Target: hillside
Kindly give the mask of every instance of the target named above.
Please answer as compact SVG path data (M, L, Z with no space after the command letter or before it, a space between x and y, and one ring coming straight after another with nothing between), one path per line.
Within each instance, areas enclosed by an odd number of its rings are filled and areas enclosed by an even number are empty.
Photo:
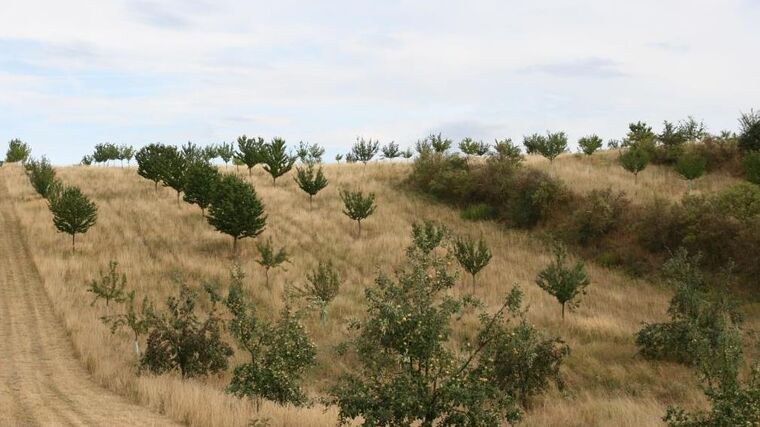
M506 229L496 223L462 221L457 211L401 189L410 165L401 163L327 165L324 169L331 185L316 197L313 211L308 210L308 199L288 176L278 181L276 188L258 169L252 179L268 216L267 230L258 240L270 236L285 244L293 255L292 264L272 272L272 287L263 286L263 270L255 261L254 241L244 240L239 247L248 290L263 311L274 313L281 307L284 285L303 283L306 273L321 259L332 259L345 282L324 325L314 316L306 325L318 348L318 366L308 380L310 394L318 397L345 366L331 349L348 338L347 321L363 315L364 289L372 283L378 271L391 272L402 260L412 222L426 218L438 220L460 234L485 237L495 257L481 275L476 293L494 311L512 284L521 285L530 308L529 319L544 330L564 338L572 352L562 371L567 384L564 391L553 390L532 405L522 426L575 425L658 426L668 404L692 406L703 399L692 371L679 365L646 361L637 356L633 336L643 322L663 320L671 292L662 286L632 279L614 271L588 264L592 284L579 309L561 322L558 304L534 284L535 274L549 262L548 251L529 233ZM157 192L131 168L74 167L58 168L57 175L66 184L79 186L99 207L99 223L79 241L77 254L70 255L68 239L54 230L45 201L35 194L19 166L8 165L0 169L0 184L6 187L31 253L49 295L82 363L98 382L142 405L194 426L244 425L253 418L269 418L272 425L294 426L335 425L336 411L318 406L298 410L265 403L258 415L252 403L223 394L229 376L184 382L177 376L134 376L134 357L127 334L113 336L99 320L103 308L92 306L84 285L107 267L109 260L117 260L128 277L128 287L161 302L174 291L173 274L180 272L193 287L208 279L226 283L232 263L229 238L212 230L197 207L177 202L173 191L163 188ZM552 165L530 158L528 165L552 171L578 191L609 185L631 191L632 177L611 165L608 153L586 159L563 156ZM362 238L355 238L355 225L342 215L338 190L342 185L377 193L378 211L363 224ZM632 195L638 197L657 192L677 199L686 185L670 172L645 171ZM696 187L708 192L732 182L731 178L707 176ZM236 355L230 365L235 366L244 356Z

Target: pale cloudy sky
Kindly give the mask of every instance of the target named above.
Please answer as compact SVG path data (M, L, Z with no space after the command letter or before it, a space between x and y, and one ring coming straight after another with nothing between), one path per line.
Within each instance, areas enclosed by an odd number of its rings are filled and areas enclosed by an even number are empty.
M522 1L379 1L87 0L0 0L0 143L18 137L31 144L36 155L46 154L56 163L75 163L99 141L139 145L155 141L181 145L189 140L201 144L233 140L240 134L283 137L294 144L301 140L323 144L330 153L345 152L358 134L407 146L431 132L440 132L456 140L466 135L485 140L508 137L520 142L523 134L564 129L573 140L592 131L607 139L621 137L630 121L644 120L658 128L664 119L675 121L690 115L705 120L709 130L736 129L739 113L760 106L760 0Z

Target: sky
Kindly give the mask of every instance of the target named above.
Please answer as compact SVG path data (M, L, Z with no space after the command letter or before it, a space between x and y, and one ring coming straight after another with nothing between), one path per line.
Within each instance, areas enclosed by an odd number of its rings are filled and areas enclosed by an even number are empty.
M30 144L34 155L46 155L56 164L76 163L98 143L108 142L138 146L154 142L180 145L190 141L202 145L235 140L240 134L284 138L294 146L300 141L325 145L328 155L346 152L358 136L409 146L432 132L457 140L467 136L488 141L510 137L518 143L528 133L564 130L572 141L593 132L607 139L623 137L629 122L642 120L659 129L663 120L677 121L690 115L704 121L710 131L737 130L740 113L760 108L760 0L690 0L464 1L367 1L97 0L0 0L0 144L17 137Z

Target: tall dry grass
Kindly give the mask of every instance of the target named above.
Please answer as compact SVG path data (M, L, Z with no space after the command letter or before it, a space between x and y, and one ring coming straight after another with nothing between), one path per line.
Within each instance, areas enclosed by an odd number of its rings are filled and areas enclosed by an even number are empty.
M268 213L267 235L285 244L293 255L292 264L273 272L269 289L264 286L263 271L255 262L255 243L247 239L240 244L240 260L247 275L246 286L261 310L274 316L281 304L285 285L302 283L308 270L324 259L332 259L345 283L329 310L328 322L321 324L316 314L306 322L308 331L318 345L318 364L307 381L309 392L318 398L346 367L331 349L348 338L347 321L363 315L363 292L381 269L389 272L403 260L412 222L428 217L444 223L460 234L484 235L495 256L479 277L476 294L494 309L514 283L523 287L531 321L549 332L561 336L573 349L563 371L568 386L564 391L552 390L529 409L524 426L577 425L656 426L669 403L693 405L703 401L692 372L678 365L647 362L636 356L633 335L643 323L664 319L670 293L666 288L635 280L593 265L587 267L593 282L578 311L561 321L559 305L533 283L536 274L549 260L548 251L527 233L505 229L496 224L464 222L456 211L399 190L409 164L326 165L330 186L316 197L313 211L308 211L308 199L290 178L279 180L275 188L259 169L252 179ZM112 260L118 261L130 288L161 303L176 288L170 277L181 271L189 283L197 285L203 280L228 281L231 239L214 231L202 217L199 208L183 203L177 206L172 189L153 190L153 184L138 177L134 169L79 167L59 168L58 175L65 183L79 186L99 205L99 223L78 241L77 253L71 256L67 238L54 230L46 204L33 191L20 168L8 167L2 171L47 290L83 362L99 382L145 405L193 426L238 426L257 418L267 418L276 426L335 425L337 410L318 406L300 409L265 404L258 414L251 403L222 393L230 374L199 380L183 381L175 376L135 376L135 356L127 334L112 336L98 319L103 309L91 306L85 287ZM363 224L362 238L356 239L356 225L343 215L337 189L343 185L377 193L378 211ZM569 174L577 161L562 158L553 165L559 175ZM609 170L590 168L589 183L607 178ZM231 366L245 360L245 354L236 354ZM575 179L570 185L585 185Z

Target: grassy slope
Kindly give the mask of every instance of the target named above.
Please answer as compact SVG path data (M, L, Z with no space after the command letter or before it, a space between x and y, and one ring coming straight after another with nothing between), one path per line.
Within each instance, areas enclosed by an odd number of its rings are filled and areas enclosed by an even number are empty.
M505 230L496 224L463 222L454 210L397 190L409 166L402 164L371 164L365 168L360 165L330 165L325 168L331 185L315 199L314 212L308 212L308 200L289 178L281 179L275 189L259 170L253 180L270 216L265 234L285 243L293 254L293 264L274 272L271 290L263 286L263 270L254 262L255 246L249 239L240 246L249 289L263 310L274 313L280 307L284 284L301 282L320 257L332 258L346 280L324 326L314 319L306 325L319 347L319 367L312 372L311 390L316 396L344 367L329 349L346 339L346 320L362 314L363 289L371 283L378 269L389 271L403 260L403 248L409 244L410 223L423 217L442 221L459 233L485 236L495 256L479 278L478 295L494 308L513 284L520 284L525 291L531 320L542 328L565 339L573 351L563 371L568 384L565 392L553 391L532 406L524 425L598 425L641 426L658 425L668 403L691 404L702 401L691 371L677 365L646 362L635 356L633 336L642 323L663 319L670 293L664 288L629 278L605 269L589 266L593 283L579 310L560 322L558 305L532 283L537 272L549 261L545 250L524 232ZM133 169L64 167L57 172L66 183L80 186L99 206L99 224L81 239L77 255L69 255L67 237L55 233L45 203L34 194L20 168L3 168L4 173L40 272L85 365L100 382L174 418L199 426L244 425L251 417L269 417L275 425L334 425L335 411L317 407L297 410L265 405L258 416L249 403L222 394L229 377L183 382L172 376L135 378L132 373L134 358L127 335L112 337L97 318L102 310L92 307L84 286L112 259L118 260L129 279L129 287L160 301L173 291L172 272L182 271L192 284L205 279L226 280L231 262L229 257L230 239L217 233L202 219L198 208L183 203L177 207L172 190L162 188L156 196L152 184L138 177ZM365 223L361 240L354 238L355 225L340 213L339 184L376 192L380 209ZM572 186L592 186L607 181L616 186L621 179L602 157L600 166L575 173L579 160L568 156L557 160L552 168ZM654 191L661 187L683 185L667 175L649 184L646 170L640 177L640 191Z

